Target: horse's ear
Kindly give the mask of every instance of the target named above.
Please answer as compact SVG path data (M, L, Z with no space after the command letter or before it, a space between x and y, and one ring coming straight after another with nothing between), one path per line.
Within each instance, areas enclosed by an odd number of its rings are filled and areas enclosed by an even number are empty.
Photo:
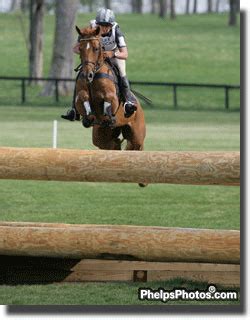
M101 30L100 26L98 26L95 31L97 37L99 35Z
M81 34L82 36L81 31L78 27L79 26L75 26L76 30L80 36Z

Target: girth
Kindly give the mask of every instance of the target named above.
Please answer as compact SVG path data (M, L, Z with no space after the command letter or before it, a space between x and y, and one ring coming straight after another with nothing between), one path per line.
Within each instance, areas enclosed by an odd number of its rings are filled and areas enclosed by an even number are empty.
M116 84L116 82L113 76L110 75L106 73L96 73L94 76L94 80L100 79L102 78L106 78L110 80Z

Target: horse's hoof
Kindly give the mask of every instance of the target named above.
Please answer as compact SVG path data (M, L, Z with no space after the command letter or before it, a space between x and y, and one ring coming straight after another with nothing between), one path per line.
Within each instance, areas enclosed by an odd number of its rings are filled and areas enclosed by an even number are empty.
M142 183L137 184L141 187L145 187L149 184Z
M92 124L93 123L93 119L89 119L85 117L84 119L83 117L82 124L85 128L89 128Z
M137 109L137 106L131 102L126 102L124 105L124 117L127 118L131 117Z

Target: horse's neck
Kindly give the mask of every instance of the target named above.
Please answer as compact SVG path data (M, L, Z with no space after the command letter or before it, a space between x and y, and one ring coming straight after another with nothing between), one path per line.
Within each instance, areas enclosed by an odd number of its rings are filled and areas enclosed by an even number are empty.
M100 67L98 71L100 73L106 73L110 70L112 69L110 65L109 65L107 61L103 61L100 65Z

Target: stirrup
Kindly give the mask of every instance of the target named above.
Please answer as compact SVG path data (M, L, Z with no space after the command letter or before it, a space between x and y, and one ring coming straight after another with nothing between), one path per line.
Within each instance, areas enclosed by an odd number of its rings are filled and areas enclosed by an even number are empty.
M124 116L127 118L131 116L137 109L137 106L135 105L130 101L126 101L124 104Z
M80 120L80 116L76 111L74 108L72 108L68 110L66 115L61 115L61 118L71 121L75 121L75 120L79 121Z

